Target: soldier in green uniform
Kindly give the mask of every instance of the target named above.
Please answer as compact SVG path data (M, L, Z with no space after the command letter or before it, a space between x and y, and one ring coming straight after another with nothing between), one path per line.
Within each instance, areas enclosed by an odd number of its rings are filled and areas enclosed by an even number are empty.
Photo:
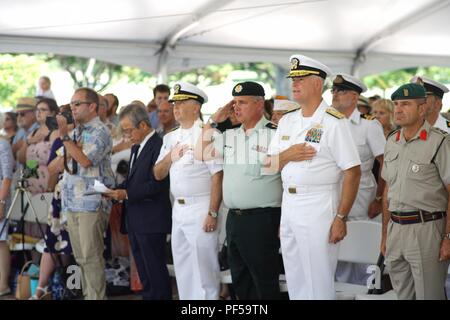
M391 98L395 104L394 115L395 121L401 128L390 134L386 143L382 176L386 183L384 194L383 227L381 250L386 258L386 263L394 289L399 299L445 299L445 283L450 257L450 204L449 200L450 186L450 136L440 129L432 127L425 119L426 109L426 91L420 84L410 83L402 86L392 94Z
M231 93L235 98L214 114L203 128L203 140L199 140L197 151L201 150L201 156L203 160L210 158L222 158L224 162L223 167L223 201L229 209L226 225L226 231L228 251L228 259L234 288L239 299L280 299L279 280L279 241L278 234L281 211L282 185L279 173L273 174L265 174L264 164L271 139L277 127L264 117L264 90L262 86L254 82L244 82L236 85ZM226 130L223 134L213 133L215 127L227 117L232 106L234 107L236 118L243 124L238 128Z

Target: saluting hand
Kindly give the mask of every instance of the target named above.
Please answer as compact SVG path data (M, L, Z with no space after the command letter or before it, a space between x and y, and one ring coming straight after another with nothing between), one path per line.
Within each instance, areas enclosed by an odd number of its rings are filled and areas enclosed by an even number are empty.
M439 261L445 261L450 259L450 240L448 239L444 239L443 241L442 239L440 250Z
M329 243L331 243L335 244L342 240L343 240L346 235L347 231L346 230L346 223L342 220L341 219L336 217L333 222L331 228L330 232Z
M302 143L300 144L295 144L291 146L285 151L287 154L287 159L289 159L289 161L301 161L310 160L315 156L317 152L316 152L315 148L306 143Z
M229 116L231 111L234 104L234 100L231 100L224 106L220 108L211 116L212 120L218 123L220 123L226 120Z

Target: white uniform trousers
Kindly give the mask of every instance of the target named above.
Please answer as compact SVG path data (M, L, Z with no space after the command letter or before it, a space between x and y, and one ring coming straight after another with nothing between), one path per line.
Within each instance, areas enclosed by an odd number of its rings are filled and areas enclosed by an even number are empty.
M172 231L172 235L171 240L175 274L178 290L180 300L218 300L220 292L220 269L218 261L218 231L210 232L205 232L202 227L209 209L210 200L209 196L200 197L180 198L175 199L173 208Z
M339 244L329 244L329 238L331 225L337 212L340 190L337 185L305 186L296 186L296 193L289 193L288 188L284 187L280 232L281 248L289 296L290 300L335 299L334 276L336 267Z

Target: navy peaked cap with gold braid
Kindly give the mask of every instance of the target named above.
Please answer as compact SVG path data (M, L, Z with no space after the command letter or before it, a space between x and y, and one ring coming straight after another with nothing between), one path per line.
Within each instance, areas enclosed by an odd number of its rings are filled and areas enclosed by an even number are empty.
M183 82L178 82L174 85L173 90L173 95L169 102L182 101L188 100L190 99L198 101L201 104L206 103L208 100L206 93L197 87L189 83Z
M330 68L318 61L303 55L292 55L290 58L290 64L291 62L290 71L287 77L289 78L304 77L312 75L318 76L324 79L332 73Z

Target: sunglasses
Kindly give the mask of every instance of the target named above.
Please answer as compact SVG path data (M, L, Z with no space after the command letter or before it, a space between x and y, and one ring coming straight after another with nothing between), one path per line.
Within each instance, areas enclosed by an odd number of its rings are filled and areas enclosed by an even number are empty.
M17 114L19 117L23 117L27 115L30 111L33 111L31 110L27 111L17 112Z
M333 94L335 93L339 94L337 93L345 94L348 90L342 88L338 88L334 87L331 89L331 93Z
M88 101L71 101L70 104L71 107L79 107L81 105L86 104L90 104L94 102Z

